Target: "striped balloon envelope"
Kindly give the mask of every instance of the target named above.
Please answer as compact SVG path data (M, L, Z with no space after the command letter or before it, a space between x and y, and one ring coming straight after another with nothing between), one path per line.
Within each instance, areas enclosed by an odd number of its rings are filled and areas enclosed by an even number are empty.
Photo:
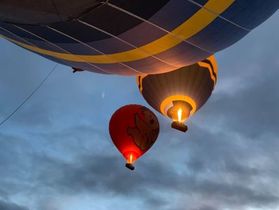
M211 56L201 61L196 63L167 73L139 76L137 78L138 87L142 95L148 104L163 115L169 118L173 121L172 126L174 128L185 132L188 128L184 123L196 112L204 105L211 95L217 81L218 67L214 56Z
M20 0L2 0L0 4L0 35L4 38L17 45L52 60L78 69L107 74L130 75L153 74L168 72L198 62L231 45L239 40L269 17L278 9L279 1L275 0L151 0L108 0L104 1L98 0L32 0L26 1Z

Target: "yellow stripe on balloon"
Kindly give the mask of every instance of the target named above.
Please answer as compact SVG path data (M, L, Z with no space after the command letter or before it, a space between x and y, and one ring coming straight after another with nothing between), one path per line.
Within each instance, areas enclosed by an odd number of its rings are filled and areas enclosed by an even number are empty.
M213 73L213 71L214 71L210 65L211 64L206 63L201 61L201 62L196 63L201 67L205 68L209 71L210 77L214 83L215 86L216 83L216 79Z
M216 76L218 75L218 67L217 62L214 55L211 55L211 56L207 58L211 63L213 67L213 70Z
M66 53L57 52L48 50L33 46L2 36L8 40L22 47L27 49L44 55L51 56L58 59L62 59L68 61L81 62L85 62L99 64L109 64L123 62L129 62L138 60L153 56L168 50L176 46L182 42L188 39L201 31L217 18L221 14L232 5L235 0L208 0L208 2L191 17L183 23L168 34L156 40L135 49L117 53L101 55L78 55ZM208 11L215 11L211 12Z

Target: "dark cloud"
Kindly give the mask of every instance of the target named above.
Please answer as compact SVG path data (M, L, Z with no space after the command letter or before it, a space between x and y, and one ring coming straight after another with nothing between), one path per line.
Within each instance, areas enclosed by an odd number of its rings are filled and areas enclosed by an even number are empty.
M79 156L74 162L68 162L51 158L45 156L35 158L38 162L40 172L36 178L39 182L40 186L50 188L57 192L67 194L92 193L97 193L106 195L110 194L120 196L124 198L135 198L144 201L149 205L165 208L172 203L172 199L161 195L160 192L168 192L168 194L182 194L187 197L193 196L202 198L206 200L215 199L221 201L227 207L239 208L245 206L266 206L278 204L279 199L276 193L269 189L277 175L271 173L265 174L271 169L262 165L261 168L255 168L236 159L246 156L237 150L236 146L227 148L227 150L217 149L218 143L211 139L209 134L198 128L194 128L202 136L208 136L203 145L197 144L199 148L191 147L194 151L190 158L184 164L180 164L180 168L188 173L179 173L173 167L169 167L157 160L140 162L137 165L137 170L133 172L128 171L124 166L124 161L117 155L112 156L91 154ZM263 187L258 180L262 178L269 178L269 181ZM209 157L206 149L212 151ZM189 207L195 203L188 202ZM193 143L199 139L192 139ZM227 153L228 150L233 150L231 153ZM214 147L209 148L211 143Z
M197 208L191 210L217 210L216 207L208 206L204 206Z
M0 209L3 210L28 210L28 208L21 206L18 205L14 203L8 202L1 200L0 201Z

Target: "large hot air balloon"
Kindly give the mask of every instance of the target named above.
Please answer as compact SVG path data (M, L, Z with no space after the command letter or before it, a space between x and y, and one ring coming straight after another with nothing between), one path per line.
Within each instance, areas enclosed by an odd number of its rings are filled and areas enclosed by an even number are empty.
M217 64L214 56L212 56L197 63L171 72L153 75L139 76L137 78L138 86L145 100L155 109L162 114L172 119L172 127L185 132L187 130L187 126L183 124L188 118L198 110L209 98L215 86L217 78Z
M200 61L220 50L232 45L269 17L278 9L279 1L274 0L149 0L61 0L1 0L0 5L0 35L4 38L17 45L52 60L72 67L76 70L87 70L99 73L125 75L131 75L154 74L172 71Z
M127 161L126 167L134 171L133 163L148 150L153 145L157 138L159 133L159 123L154 113L147 108L141 105L131 104L122 107L115 112L111 118L109 125L109 131L113 142L119 151Z

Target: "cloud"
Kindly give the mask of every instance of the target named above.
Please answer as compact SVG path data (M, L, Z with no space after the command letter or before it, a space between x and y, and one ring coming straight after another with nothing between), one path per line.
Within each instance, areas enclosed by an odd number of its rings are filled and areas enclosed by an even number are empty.
M18 205L14 203L8 202L1 200L0 201L0 209L3 210L28 210L28 208L21 206Z
M73 195L82 194L99 194L105 197L110 196L115 196L123 198L138 199L144 202L147 207L159 207L162 209L168 209L169 204L174 208L179 208L173 205L172 196L179 197L183 195L189 208L195 208L197 201L191 201L191 197L199 198L203 201L201 209L208 208L212 200L217 200L220 208L240 208L246 206L254 207L261 206L269 206L278 205L278 193L271 188L277 178L277 174L272 172L270 166L263 164L254 165L249 163L250 159L254 159L264 154L245 154L245 151L238 148L238 145L232 144L228 145L222 144L215 139L215 136L198 128L194 128L198 134L198 139L202 136L207 139L201 143L195 138L190 140L193 145L189 146L192 151L189 158L179 165L180 169L185 172L179 174L178 170L157 160L139 161L136 172L129 172L124 166L124 161L118 155L97 154L89 153L80 155L73 161L58 160L57 158L52 158L45 156L36 156L38 173L36 178L39 188L49 190L53 193ZM243 158L245 162L238 160Z

